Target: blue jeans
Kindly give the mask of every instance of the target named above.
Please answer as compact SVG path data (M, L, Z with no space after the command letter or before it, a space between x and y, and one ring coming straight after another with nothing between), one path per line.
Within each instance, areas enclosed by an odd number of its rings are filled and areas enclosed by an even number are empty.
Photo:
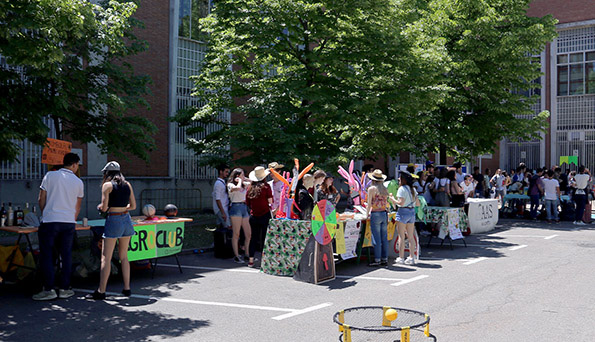
M575 221L578 221L583 222L583 216L585 209L587 201L587 195L585 194L575 194L573 197L574 202L575 200L576 206L575 217Z
M558 206L559 202L558 199L554 199L556 200L545 200L546 209L547 213L547 219L548 221L554 219L554 220L558 220L559 219L558 214Z
M371 230L374 240L374 253L375 261L386 260L388 259L388 247L387 230L388 216L386 211L372 211L370 218L370 222Z
M539 204L540 195L538 194L536 195L530 195L530 216L533 220L534 219L537 217L537 211Z
M59 250L62 262L61 277L61 284L60 288L67 289L70 287L70 282L72 266L72 248L75 231L75 223L70 223L53 222L49 223L41 223L38 232L40 251L40 268L42 273L44 289L47 291L54 288L54 260L53 255L55 242L59 244Z

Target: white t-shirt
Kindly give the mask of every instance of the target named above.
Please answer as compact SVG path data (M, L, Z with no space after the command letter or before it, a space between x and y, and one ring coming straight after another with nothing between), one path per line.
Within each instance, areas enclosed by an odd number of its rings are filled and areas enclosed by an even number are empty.
M245 202L247 190L246 188L242 188L232 191L232 188L237 185L230 183L227 184L229 197L231 203L241 203Z
M412 192L410 188L406 186L400 186L398 189L397 194L397 198L404 198L405 200L404 204L399 207L415 207L415 203L413 200L413 196Z
M44 177L40 186L41 189L47 192L46 200L46 204L42 214L42 222L47 223L53 222L68 223L76 223L76 206L78 198L84 198L84 186L82 180L78 177L69 169L63 168L57 171L50 171Z
M215 182L212 195L213 199L213 209L215 214L218 214L220 212L219 207L215 201L220 200L221 203L227 217L228 208L229 204L229 198L228 194L225 180L218 178Z
M273 195L273 202L272 209L274 210L279 208L280 204L281 194L284 184L283 182L279 181L269 181L268 183L271 188Z
M559 188L559 181L555 179L543 178L542 181L544 185L545 197L546 200L555 200L557 199L557 195L556 188Z
M507 178L503 176L505 175L496 175L492 178L494 181L496 186L496 190L504 190L505 188L504 183L506 179Z
M446 192L446 187L447 189L450 184L450 180L448 178L444 178L440 179L439 178L435 178L434 181L435 184L434 191L437 191L440 186L444 187Z
M576 176L575 174L576 189L577 189L575 194L586 194L586 192L582 190L586 188L587 188L590 177L588 174L577 174Z
M470 182L469 185L465 185L465 183L464 181L458 185L462 186L461 187L466 199L475 191L475 184L474 182Z

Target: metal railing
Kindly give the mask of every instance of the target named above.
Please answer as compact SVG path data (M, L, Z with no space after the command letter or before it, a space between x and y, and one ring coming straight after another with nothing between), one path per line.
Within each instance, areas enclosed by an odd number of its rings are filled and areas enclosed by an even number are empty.
M163 213L163 208L168 204L174 204L178 208L178 212L185 212L185 213L201 211L203 209L202 192L200 189L169 189L165 188L161 189L145 189L140 192L139 207L142 211L142 207L147 204L151 204L156 207L158 215Z

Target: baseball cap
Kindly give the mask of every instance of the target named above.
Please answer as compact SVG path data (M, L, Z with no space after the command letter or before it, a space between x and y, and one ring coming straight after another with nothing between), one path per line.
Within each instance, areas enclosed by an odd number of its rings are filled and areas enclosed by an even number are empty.
M111 161L107 163L101 171L103 172L108 171L120 171L120 165L118 162L114 161Z

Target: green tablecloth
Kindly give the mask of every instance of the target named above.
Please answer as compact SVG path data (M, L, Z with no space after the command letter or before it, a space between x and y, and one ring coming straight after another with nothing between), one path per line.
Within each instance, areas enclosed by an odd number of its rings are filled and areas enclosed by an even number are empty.
M467 216L463 208L438 207L434 206L428 206L426 209L425 221L431 223L440 223L440 229L445 235L449 235L449 228L459 229L463 232L467 232L469 225L469 221ZM455 211L458 215L459 221L453 222L454 227L449 227L448 216L448 211Z

